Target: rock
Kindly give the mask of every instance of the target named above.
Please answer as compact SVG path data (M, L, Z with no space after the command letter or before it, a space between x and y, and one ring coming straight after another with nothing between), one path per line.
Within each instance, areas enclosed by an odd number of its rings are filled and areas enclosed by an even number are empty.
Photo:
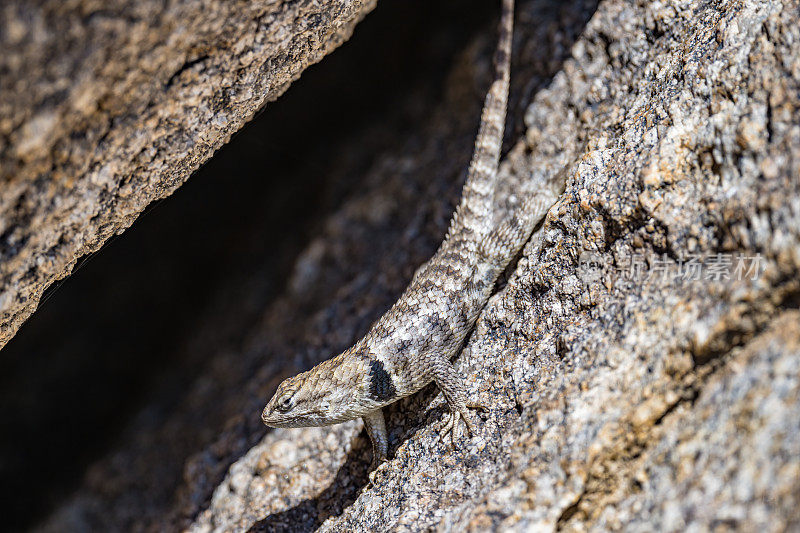
M468 156L477 105L460 88L486 71L491 48L490 28L455 67L440 110L374 160L362 183L329 218L298 261L285 293L267 308L241 351L220 351L162 424L131 423L129 435L114 453L94 465L83 485L42 525L44 530L189 527L192 531L283 530L472 530L696 529L791 530L800 526L800 313L800 112L800 5L796 2L721 1L713 5L676 0L644 3L607 0L598 5L530 1L518 6L513 73L516 97L527 105L502 169L503 191L523 190L532 172L565 182L565 190L482 315L457 364L473 394L493 407L482 419L480 435L451 450L438 440L437 426L447 407L433 386L387 409L391 459L377 474L374 486L365 486L370 449L360 421L324 428L264 431L258 419L261 407L282 378L336 353L355 340L392 301L444 233ZM232 406L226 424L184 464L179 489L153 503L141 495L156 485L172 439L220 413L220 402Z
M88 1L5 2L0 19L0 73L0 178L4 185L0 194L0 349L36 308L45 288L69 274L80 258L95 251L112 236L123 232L152 201L168 196L266 103L277 98L302 71L347 39L356 23L375 5L374 0L293 3L241 1L166 4L152 0L105 4Z
M474 395L495 406L483 422L482 435L452 451L438 441L435 424L444 411L443 399L431 389L388 411L395 458L378 474L376 484L356 494L353 466L366 459L359 425L271 432L234 465L192 527L196 531L294 528L333 531L408 529L472 530L707 529L724 526L736 529L781 531L798 527L800 407L798 300L800 133L798 122L800 62L798 5L729 2L711 7L682 2L638 3L603 1L551 85L537 94L526 115L528 130L507 157L512 181L566 167L567 189L522 257L506 287L492 298L458 363ZM298 464L267 454L278 440L315 441L308 461ZM347 459L329 456L323 443L331 436L348 451ZM591 252L599 269L594 277L580 271L580 256Z

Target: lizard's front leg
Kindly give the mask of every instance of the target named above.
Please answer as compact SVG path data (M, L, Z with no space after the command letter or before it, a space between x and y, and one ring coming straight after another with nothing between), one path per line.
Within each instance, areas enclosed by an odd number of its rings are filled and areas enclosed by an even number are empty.
M444 439L449 433L451 440L451 444L455 445L454 441L459 419L463 419L470 437L475 434L475 427L469 417L468 408L485 409L483 405L476 401L468 401L462 378L451 363L442 357L433 366L432 370L435 383L442 392L448 404L450 412L449 418L442 428L440 437Z
M372 461L369 468L370 474L370 481L372 478L372 474L383 462L387 461L388 447L388 437L385 425L384 416L381 409L378 409L363 416L364 425L372 443L373 453Z

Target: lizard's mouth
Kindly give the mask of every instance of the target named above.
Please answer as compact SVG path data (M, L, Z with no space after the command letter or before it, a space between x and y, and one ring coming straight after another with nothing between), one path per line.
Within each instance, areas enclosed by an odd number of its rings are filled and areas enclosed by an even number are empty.
M270 427L278 428L283 427L291 427L290 423L296 416L289 417L282 413L276 410L274 406L268 404L263 410L261 418L264 424Z
M326 416L326 412L315 410L299 413L284 414L276 411L268 405L263 410L261 418L264 424L270 427L277 428L289 428L310 427L327 425Z
M272 426L273 422L270 415L270 410L269 406L266 406L262 412L261 418L263 423L268 426Z

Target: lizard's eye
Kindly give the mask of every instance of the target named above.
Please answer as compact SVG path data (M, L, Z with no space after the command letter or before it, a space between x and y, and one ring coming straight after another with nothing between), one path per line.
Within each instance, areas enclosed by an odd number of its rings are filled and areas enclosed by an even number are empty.
M294 405L293 400L293 392L284 393L277 401L276 405L278 409L283 412L289 411Z

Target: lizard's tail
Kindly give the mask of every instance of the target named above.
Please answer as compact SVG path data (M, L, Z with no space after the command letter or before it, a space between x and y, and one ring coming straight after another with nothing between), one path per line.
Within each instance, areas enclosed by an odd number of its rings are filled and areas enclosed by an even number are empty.
M504 219L496 229L484 237L478 244L478 253L485 259L488 264L493 264L501 271L505 268L510 258L514 257L529 238L537 224L543 219L562 191L549 187L541 187L527 195L519 206L514 209L511 215Z
M511 44L513 27L514 0L502 0L502 12L499 33L499 40L495 58L496 76L486 96L482 112L480 128L476 140L466 182L464 186L460 203L453 216L446 239L464 230L470 230L477 236L484 234L491 227L492 207L506 115L510 73Z

